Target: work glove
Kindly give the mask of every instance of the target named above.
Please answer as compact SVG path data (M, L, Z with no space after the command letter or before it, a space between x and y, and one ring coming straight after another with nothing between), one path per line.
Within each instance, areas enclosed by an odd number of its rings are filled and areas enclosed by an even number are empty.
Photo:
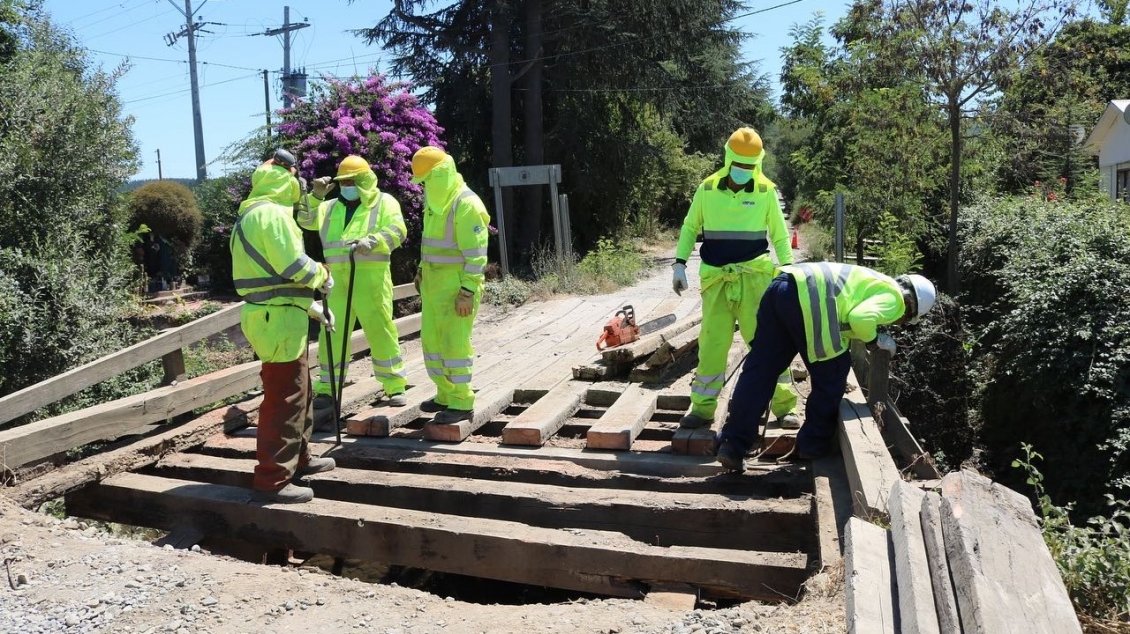
M324 307L323 303L319 301L313 301L307 312L310 318L320 323L327 328L329 332L335 332L335 319L333 314L329 309Z
M373 235L369 235L362 238L353 243L351 247L356 253L363 255L369 254L377 244L378 240L377 236Z
M418 268L414 277L413 283L416 290L419 295L420 289L422 273L422 270Z
M465 289L461 289L457 295L455 302L455 311L458 316L463 317L467 317L471 315L473 310L473 301L474 295Z
M332 275L328 269L325 264L320 264L326 272L326 277L325 281L319 289L322 292L323 296L328 296L334 285L334 281Z
M893 338L888 333L879 333L876 339L867 346L872 352L880 350L887 352L889 355L893 356L896 351L896 344Z
M308 192L308 184L307 180L303 177L297 175L298 184L299 182L301 192L304 193Z
M673 273L672 286L674 291L681 296L681 292L688 289L689 286L686 275L686 266L684 263L676 262L673 266Z
M315 197L319 199L325 199L328 194L333 190L336 185L333 181L332 177L328 176L316 179L312 183L312 192Z

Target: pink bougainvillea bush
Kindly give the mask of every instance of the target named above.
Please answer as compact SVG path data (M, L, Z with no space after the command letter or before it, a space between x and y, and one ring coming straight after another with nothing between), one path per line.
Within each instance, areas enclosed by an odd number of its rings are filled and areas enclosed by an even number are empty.
M349 154L358 154L366 158L377 175L381 189L398 199L409 228L409 240L419 235L422 204L422 188L411 182L411 158L417 149L427 145L444 146L440 136L443 131L430 111L420 104L407 83L389 81L382 75L346 79L328 77L316 85L309 98L299 101L294 107L280 111L283 120L278 126L278 146L288 148L297 156L300 175L308 179L335 175L338 163Z

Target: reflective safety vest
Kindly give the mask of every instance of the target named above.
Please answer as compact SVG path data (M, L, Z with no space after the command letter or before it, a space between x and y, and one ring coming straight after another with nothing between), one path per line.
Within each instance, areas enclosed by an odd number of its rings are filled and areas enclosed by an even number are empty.
M700 255L705 266L719 267L747 262L766 255L771 241L780 263L787 264L793 261L788 231L781 212L775 186L760 174L735 193L728 188L725 172L717 172L703 181L696 191L682 227L675 257L684 261L689 257L700 230L703 237Z
M862 266L824 262L816 262L784 266L781 270L796 280L797 291L807 339L807 353L809 361L823 361L843 354L847 350L851 337L868 343L877 337L877 326L895 323L906 311L900 287L894 279Z
M381 192L375 205L370 208L358 207L351 218L348 227L344 225L347 210L342 202L337 199L321 203L312 224L318 227L325 261L329 265L348 263L351 244L367 236L377 236L377 244L368 254L355 253L356 263L368 262L389 264L391 252L402 244L407 234L399 203L389 194ZM315 224L320 216L320 225Z
M429 209L425 215L421 248L421 261L430 265L458 267L462 287L473 292L480 292L483 281L483 272L487 263L489 232L489 217L482 202L474 192L465 188L455 196L446 213L436 213Z
M294 305L304 309L309 307L314 297L314 289L324 281L325 275L319 264L305 254L300 230L292 220L290 207L265 201L261 201L248 206L234 225L229 244L232 255L233 281L238 294L249 303L279 305Z

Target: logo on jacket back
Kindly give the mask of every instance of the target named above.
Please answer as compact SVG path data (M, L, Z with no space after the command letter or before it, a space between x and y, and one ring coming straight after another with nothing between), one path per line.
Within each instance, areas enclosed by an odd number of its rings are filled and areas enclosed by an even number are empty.
M755 202L753 201L742 201L741 205L746 206L755 206Z

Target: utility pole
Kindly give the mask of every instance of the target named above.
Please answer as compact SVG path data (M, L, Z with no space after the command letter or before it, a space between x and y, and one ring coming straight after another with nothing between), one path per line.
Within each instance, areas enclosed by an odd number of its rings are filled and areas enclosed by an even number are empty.
M158 174L158 180L163 180L162 166L161 161L160 149L158 148L156 151L157 158Z
M266 127L266 134L268 139L270 139L271 133L271 122L270 99L270 94L268 74L268 70L264 69L262 71L264 90L265 107Z
M267 36L281 35L282 39L284 56L283 61L282 79L284 108L291 108L293 96L305 96L305 88L306 74L302 72L292 73L290 56L291 48L291 38L290 33L310 26L308 19L302 23L291 23L289 16L289 6L284 6L284 18L283 25L278 28L268 29L261 34Z
M184 0L184 7L183 12L173 0L168 0L171 5L185 16L186 23L185 28L178 33L165 35L165 39L168 46L172 46L181 37L187 37L188 43L188 49L195 146L197 181L202 183L206 178L206 162L204 149L196 58L196 31L205 25L193 21L195 11L192 8L191 0ZM196 10L197 12L206 4L207 0L203 0Z

